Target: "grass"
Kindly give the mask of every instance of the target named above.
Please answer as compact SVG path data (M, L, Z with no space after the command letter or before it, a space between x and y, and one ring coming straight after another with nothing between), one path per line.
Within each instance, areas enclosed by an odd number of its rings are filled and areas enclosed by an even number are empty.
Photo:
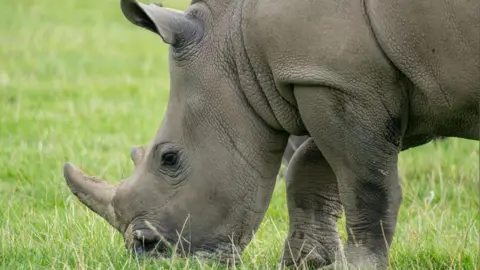
M124 250L121 236L98 217L81 205L69 191L62 176L62 162L69 160L86 168L88 172L113 180L128 176L133 167L128 157L130 147L139 144L146 144L153 136L162 118L168 95L168 77L166 48L159 38L130 24L121 13L118 0L11 1L0 0L0 266L5 269L73 268L77 269L196 268L222 268L218 264L173 258L161 261L137 261ZM479 234L479 193L478 142L455 139L434 143L401 153L400 166L405 197L400 214L397 232L391 252L392 268L397 269L474 269L480 265ZM273 269L279 257L288 226L284 184L280 180L267 214L255 238L243 255L241 269ZM187 3L172 0L163 2L170 7L184 8Z

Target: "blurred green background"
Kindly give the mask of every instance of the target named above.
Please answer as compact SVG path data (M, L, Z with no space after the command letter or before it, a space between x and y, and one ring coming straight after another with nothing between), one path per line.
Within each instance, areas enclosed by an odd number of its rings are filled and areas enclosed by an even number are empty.
M11 1L0 0L0 267L7 269L73 268L78 269L223 268L216 263L175 258L156 260L137 261L124 249L122 239L108 224L81 205L69 191L62 176L62 166L65 161L71 161L84 168L86 172L108 179L113 182L129 175L133 167L129 159L130 146L141 144L145 145L154 135L162 118L168 96L168 81L167 48L158 36L134 26L123 17L118 0ZM475 269L479 264L479 211L478 142L455 139L449 139L435 144L431 143L401 154L400 167L405 198L391 255L393 269ZM288 226L288 220L283 181L279 181L267 215L256 237L244 254L240 268L249 269L273 269L279 257ZM169 7L184 9L189 1L163 1Z

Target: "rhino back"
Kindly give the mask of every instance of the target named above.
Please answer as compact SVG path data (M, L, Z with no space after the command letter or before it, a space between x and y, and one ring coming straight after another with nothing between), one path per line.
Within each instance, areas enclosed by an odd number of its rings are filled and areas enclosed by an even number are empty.
M408 133L412 136L424 134L432 130L447 136L457 136L471 138L478 138L478 127L480 83L480 28L479 0L420 1L414 0L365 0L365 7L377 40L384 51L397 68L402 71L414 85L410 92L410 115Z

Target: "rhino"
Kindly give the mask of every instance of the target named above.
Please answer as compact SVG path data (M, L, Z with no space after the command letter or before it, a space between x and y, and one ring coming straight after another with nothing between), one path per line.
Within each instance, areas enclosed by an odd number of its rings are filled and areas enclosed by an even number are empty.
M293 155L296 151L309 137L310 136L297 136L291 135L288 140L288 142L282 158L282 163L286 166L288 166Z
M340 262L339 253L350 267L364 266L385 269L389 263L389 251L396 228L398 211L402 201L402 190L398 177L398 156L400 152L425 144L438 136L479 140L479 96L480 90L479 1L351 0L294 1L282 0L193 0L185 11L171 9L158 4L146 4L133 0L121 0L121 11L128 21L159 36L169 49L170 94L166 111L158 130L148 145L132 148L131 155L135 168L131 176L114 184L86 174L69 162L64 164L64 176L71 191L83 204L102 217L123 235L126 247L139 255L165 256L171 253L217 259L225 263L236 262L258 228L269 204L279 168L290 136L308 136L290 158L286 176L286 184L289 230L279 262L283 266L304 264L330 268ZM344 244L339 237L336 221L344 211L348 239Z
M309 137L307 136L299 136L291 135L288 140L287 145L284 151L282 159L282 165L278 173L278 174L277 178L282 179L284 179L285 175L286 169L288 166L293 155L296 151Z

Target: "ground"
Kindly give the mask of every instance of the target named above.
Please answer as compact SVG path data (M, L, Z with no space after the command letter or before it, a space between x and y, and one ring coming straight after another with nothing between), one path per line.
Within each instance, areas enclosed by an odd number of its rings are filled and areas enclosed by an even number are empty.
M89 173L103 177L113 182L129 175L133 167L128 156L131 145L145 144L152 138L162 118L168 95L167 48L159 37L132 25L121 14L118 0L9 1L0 0L0 266L7 269L46 268L104 269L169 267L218 268L218 264L191 259L186 261L176 257L161 261L135 261L124 248L121 237L107 223L80 204L67 188L62 175L62 166L66 160L82 166ZM400 170L403 178L404 198L395 239L391 251L391 261L393 269L473 269L480 264L479 235L479 142L456 139L449 139L435 144L430 144L402 153L400 157ZM267 214L254 240L243 255L240 268L274 269L288 228L284 182L279 181ZM184 8L188 2L164 1L167 6Z

